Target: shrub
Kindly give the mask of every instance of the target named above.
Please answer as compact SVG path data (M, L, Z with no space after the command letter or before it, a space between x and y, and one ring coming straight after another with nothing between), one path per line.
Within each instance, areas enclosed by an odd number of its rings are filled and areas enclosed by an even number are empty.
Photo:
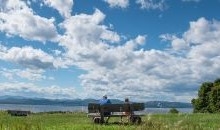
M169 113L179 113L179 111L175 108L171 108L169 111Z

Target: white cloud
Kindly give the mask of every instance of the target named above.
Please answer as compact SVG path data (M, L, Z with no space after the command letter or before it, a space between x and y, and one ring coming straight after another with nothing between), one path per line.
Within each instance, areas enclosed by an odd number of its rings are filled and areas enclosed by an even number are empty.
M120 38L118 34L109 30L108 31L108 27L104 25L102 25L103 19L104 21L105 16L100 10L96 9L94 13L92 15L82 14L73 16L62 23L61 26L62 27L67 30L66 31L65 34L69 36L73 37L74 40L79 43L82 43L86 41L90 42L99 42L96 40L100 38L98 38L99 36L102 40L106 40L112 42L119 42Z
M73 0L44 0L44 2L45 4L58 10L61 15L67 18L69 18L71 16L71 12L73 4Z
M65 29L65 35L62 37L60 41L60 45L65 46L63 47L67 48L68 54L71 58L79 59L83 60L82 56L86 57L90 55L98 55L99 51L100 49L101 51L109 46L105 43L109 43L114 44L120 42L120 37L117 33L112 31L106 26L102 24L103 20L104 20L105 16L100 10L96 9L94 13L92 15L82 14L76 15L71 17L63 22L60 26Z
M138 35L136 39L135 38L135 42L139 45L141 45L145 44L146 40L146 36L144 36Z
M220 68L215 65L220 62L219 61L220 53L219 55L220 44L220 40L219 36L220 32L220 22L216 20L210 21L204 18L200 18L196 21L194 21L190 22L190 28L179 38L173 35L165 38L169 39L173 44L176 40L180 40L176 42L180 43L184 44L189 47L188 48L184 56L183 55L185 61L189 63L186 64L191 71L190 77L195 80L194 82L202 81L213 80L218 77L218 73L220 72ZM175 46L173 46L173 49L175 49ZM165 37L164 35L163 38Z
M159 36L162 40L163 41L171 41L171 45L172 49L177 50L175 51L180 51L189 49L189 44L183 39L181 39L174 35L168 34L163 34Z
M165 0L136 0L136 3L139 4L140 4L141 8L141 9L154 10L156 9L163 10L166 8Z
M1 95L11 95L16 96L33 97L38 97L54 99L65 98L72 98L70 99L77 98L81 98L80 95L78 95L76 91L73 87L69 87L53 86L54 85L47 87L43 86L39 86L32 84L34 83L20 82L2 82L1 81L0 86Z
M35 70L31 69L23 69L25 70L17 69L9 69L3 68L0 70L0 74L5 77L9 80L12 81L10 80L14 80L14 81L19 78L26 79L33 81L45 80L50 79L51 81L51 77L47 77L42 74L45 72L45 71L41 69L36 70L35 68Z
M109 31L113 34L118 37L117 33L111 31L104 25L102 25L105 15L97 9L92 15L81 14L73 16L69 19L65 21L60 26L66 29L65 35L59 43L67 49L67 56L73 60L69 63L87 71L87 73L81 75L80 77L85 96L96 98L104 93L108 94L111 98L118 98L131 97L135 100L155 100L155 98L162 100L162 96L167 96L167 100L173 98L172 95L179 96L179 100L182 96L187 98L186 101L191 101L189 93L195 93L190 90L197 88L198 83L201 79L195 78L195 73L191 70L193 61L188 61L188 59L182 58L165 51L153 50L144 50L139 47L146 43L146 36L138 36L125 42L124 44L109 44L111 41L115 43L119 42L119 38L113 40L105 39L101 37L104 32ZM176 48L176 51L184 47L183 39L172 36L173 44L173 48ZM166 91L170 91L170 95L166 95ZM175 91L180 89L179 94ZM179 42L183 45L178 45ZM170 38L164 37L168 40Z
M13 62L24 66L29 68L36 69L43 68L41 69L52 68L54 67L54 58L48 54L39 49L35 49L31 47L21 47L23 48L16 47L12 47L12 48L5 50L0 50L0 59L3 60Z
M129 0L103 0L106 2L111 6L109 7L113 7L111 8L116 7L125 8L129 6Z
M47 40L52 40L54 41L58 35L56 28L53 23L55 19L51 18L51 19L44 18L34 14L33 10L28 7L24 1L16 0L6 0L0 7L0 31L4 32L9 35L17 35L25 39L32 40L37 40L45 42Z
M95 50L88 50L86 57L81 55L85 60L80 62L79 66L83 66L87 73L80 76L82 86L83 86L88 97L91 93L95 97L100 96L104 93L109 95L109 97L122 99L125 97L130 97L134 100L174 100L174 96L177 101L186 101L190 102L193 97L194 97L201 82L209 80L215 80L220 72L220 68L218 65L220 61L220 55L218 51L220 48L220 40L218 36L220 30L219 22L215 20L209 21L203 18L201 18L196 21L190 23L190 27L186 32L182 34L182 38L169 34L159 36L167 41L171 41L171 47L164 50L147 50L139 49L139 46L145 43L145 36L139 36L126 42L125 44L114 46L109 46L105 48L100 48L94 53L90 53ZM185 49L185 52L181 55L177 55L172 51L179 52ZM95 48L100 45L94 45L93 47ZM198 38L194 40L192 37Z
M187 62L177 58L173 56L163 52L154 50L147 51L143 51L139 50L135 51L124 46L119 48L110 50L103 54L105 60L112 59L108 57L114 55L112 62L108 62L107 64L97 64L94 66L90 66L91 68L95 68L97 69L90 70L87 74L81 75L82 85L84 87L88 94L99 96L104 93L107 93L110 97L115 98L132 97L133 100L153 100L158 99L163 100L162 96L160 92L167 91L166 89L171 86L175 88L179 86L172 86L176 81L180 81L181 78L190 75L186 72L189 71L187 67ZM172 98L171 95L167 96L166 94L167 98ZM114 67L107 67L110 65L114 65ZM184 97L184 92L178 95L183 95ZM107 57L104 55L110 55ZM103 68L104 65L107 68ZM172 91L171 93L176 93ZM173 81L169 79L175 80ZM187 81L191 83L193 82Z
M190 29L186 32L185 32L183 36L185 40L191 44L203 44L209 42L211 42L220 41L220 36L219 38L220 32L220 22L215 20L211 22L202 17L203 18L200 18L196 21L190 22Z
M36 71L40 69L44 70L49 69L66 68L71 65L72 65L72 61L70 61L70 59L62 55L60 51L56 50L54 56L51 54L47 53L40 49L36 49L30 46L8 48L0 44L0 60L7 61L18 64L22 66L31 70ZM30 71L29 72L30 74Z
M180 51L186 49L188 50L187 56L191 58L194 57L192 58L206 57L206 58L218 56L219 55L218 51L220 46L219 45L220 37L219 39L220 31L220 22L215 20L211 21L209 21L202 17L195 21L190 22L190 26L188 30L187 31L183 33L182 38L178 38L178 37L174 35L166 34L160 35L160 39L161 38L166 41L171 41L172 48L175 50L179 50Z

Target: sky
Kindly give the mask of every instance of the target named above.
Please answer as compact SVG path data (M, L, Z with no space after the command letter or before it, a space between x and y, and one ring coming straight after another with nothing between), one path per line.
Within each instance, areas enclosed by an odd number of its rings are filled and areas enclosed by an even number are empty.
M211 82L220 77L220 0L0 0L0 96L6 95L33 98L64 99L84 99L89 98L98 99L107 94L110 99L119 99L130 98L131 101L153 101L151 100L188 102L197 97L198 89L203 82Z

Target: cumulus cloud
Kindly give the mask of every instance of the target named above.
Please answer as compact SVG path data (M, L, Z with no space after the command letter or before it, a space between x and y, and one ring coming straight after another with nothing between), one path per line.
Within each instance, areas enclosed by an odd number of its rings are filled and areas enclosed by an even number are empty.
M32 83L22 82L2 82L1 81L0 86L1 95L10 95L17 96L32 97L39 97L52 99L67 98L72 98L70 99L76 98L80 98L80 95L77 94L75 89L72 87L66 87L56 86L54 85L46 87L47 86L38 86Z
M72 65L72 61L67 57L63 56L60 51L56 50L55 49L54 55L47 53L40 49L36 49L30 46L18 47L14 47L8 48L0 44L0 60L7 61L17 64L18 64L26 68L31 69L28 71L23 71L27 73L25 74L32 73L31 70L32 70L36 72L38 70L55 69L60 68L66 68L71 65Z
M96 9L94 13L90 15L86 14L81 14L73 16L68 19L67 19L61 24L60 25L61 28L65 29L65 34L60 40L60 45L66 47L68 52L68 56L77 60L79 59L83 60L84 58L82 57L88 57L92 55L94 55L91 57L94 57L100 53L103 49L108 48L108 44L106 43L112 44L116 44L120 41L120 37L117 33L112 31L106 26L102 24L103 20L104 20L105 16L100 10Z
M196 21L194 21L190 22L190 29L186 32L185 32L183 36L186 41L192 44L201 44L209 42L219 41L220 40L219 35L219 28L220 22L215 20L213 21L209 21L202 17L203 18L200 18Z
M54 79L51 77L47 77L42 74L45 72L45 71L41 69L27 69L29 68L25 69L12 69L2 68L0 71L0 75L1 75L6 78L10 80L14 80L18 79L18 77L23 79L27 79L31 81L49 80L50 80Z
M44 42L48 40L53 40L53 41L57 38L58 34L54 25L54 19L52 18L50 19L44 18L34 14L33 10L27 6L27 5L24 1L18 0L7 0L3 2L2 1L0 8L0 30L8 35L14 35L19 36L25 39L42 41Z
M196 21L190 22L190 27L179 37L172 34L164 34L160 36L164 40L171 42L171 47L164 50L144 50L139 47L146 42L146 36L139 36L124 43L116 46L110 46L102 48L93 55L94 53L87 52L87 57L81 55L85 60L80 62L79 66L84 66L84 69L89 72L80 76L81 84L84 88L86 92L83 94L92 95L95 97L100 96L104 93L107 93L110 97L115 98L131 97L137 100L155 100L160 99L173 101L173 97L176 97L176 101L190 101L196 93L199 85L203 82L209 80L213 80L219 76L220 68L218 65L220 56L218 50L220 49L219 28L220 26L219 21L213 20L214 21L209 21L204 18L200 18ZM180 55L175 55L183 50L185 51ZM96 48L97 44L92 47ZM174 50L177 53L173 53Z
M154 10L156 9L163 10L166 8L165 0L136 0L136 3L140 5L141 7L141 9Z
M211 79L213 80L218 77L219 70L220 68L215 65L220 62L219 61L219 57L220 55L218 50L220 49L220 41L219 37L220 31L220 22L216 20L210 21L204 18L200 18L196 21L194 21L190 22L190 26L188 30L187 31L183 33L182 37L178 37L174 35L167 37L166 38L166 39L170 39L171 43L177 42L175 43L180 44L185 44L188 48L184 56L184 60L188 63L187 67L191 69L191 79L195 79L195 81L202 81L200 80L206 81L207 79ZM171 48L175 49L176 47L173 43ZM162 38L165 38L164 34Z
M111 6L109 7L116 7L125 8L129 6L129 0L103 0L106 2Z
M162 96L167 96L168 101L174 95L180 99L181 97L189 98L184 100L191 100L192 96L187 93L192 90L196 90L198 83L203 78L197 78L192 66L195 61L191 59L189 60L184 57L178 57L168 51L152 50L144 50L139 48L146 43L147 36L142 36L140 35L133 39L131 39L122 44L112 44L120 41L120 37L114 32L110 30L104 25L101 24L105 17L105 15L100 11L96 9L93 14L89 15L85 14L81 14L73 16L69 19L64 21L60 26L66 30L64 36L60 40L60 45L66 48L67 51L66 56L71 59L72 64L82 69L87 71L87 73L80 75L81 85L85 91L85 96L89 97L92 95L95 97L101 96L104 92L113 98L118 98L129 97L136 98L136 100L153 100ZM162 37L167 40L173 41L172 46L177 51L183 48L190 47L184 39L167 34ZM102 33L110 32L118 38L108 38L102 37ZM170 97L165 93L170 91ZM179 93L175 92L178 90L183 90Z
M3 60L12 62L17 63L23 66L34 69L40 69L53 68L54 66L54 62L53 64L54 59L53 57L39 49L35 49L31 47L23 47L21 48L17 47L13 47L9 49L0 50L0 59Z
M61 15L67 18L71 16L71 12L73 4L73 0L61 0L63 1L59 0L44 0L44 3L49 6L54 8L54 9L58 10Z
M92 15L82 14L73 16L70 18L64 21L60 26L66 30L65 33L66 35L71 36L74 41L73 42L81 43L85 43L87 44L90 42L98 42L100 36L100 39L105 40L111 42L118 42L120 41L120 37L117 33L110 30L109 30L107 26L103 25L102 24L102 23L105 18L105 16L100 10L96 9L94 13Z
M187 42L183 39L177 37L177 36L170 34L163 34L159 36L160 39L161 37L162 41L171 41L171 45L172 49L177 50L175 51L180 51L184 50L189 49L189 44L187 44Z

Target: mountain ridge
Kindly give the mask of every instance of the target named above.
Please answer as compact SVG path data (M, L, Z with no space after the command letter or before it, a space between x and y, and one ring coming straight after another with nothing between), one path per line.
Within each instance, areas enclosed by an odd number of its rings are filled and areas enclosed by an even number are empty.
M84 99L55 99L37 98L29 98L18 96L0 96L0 104L15 104L32 105L53 105L70 106L87 106L89 102L90 103L96 103L99 101L96 99L90 99L92 98ZM142 103L145 103L145 108L191 108L192 106L192 104L191 103L179 102L161 101L147 101ZM114 103L123 103L123 101L116 99L111 99L111 102Z

